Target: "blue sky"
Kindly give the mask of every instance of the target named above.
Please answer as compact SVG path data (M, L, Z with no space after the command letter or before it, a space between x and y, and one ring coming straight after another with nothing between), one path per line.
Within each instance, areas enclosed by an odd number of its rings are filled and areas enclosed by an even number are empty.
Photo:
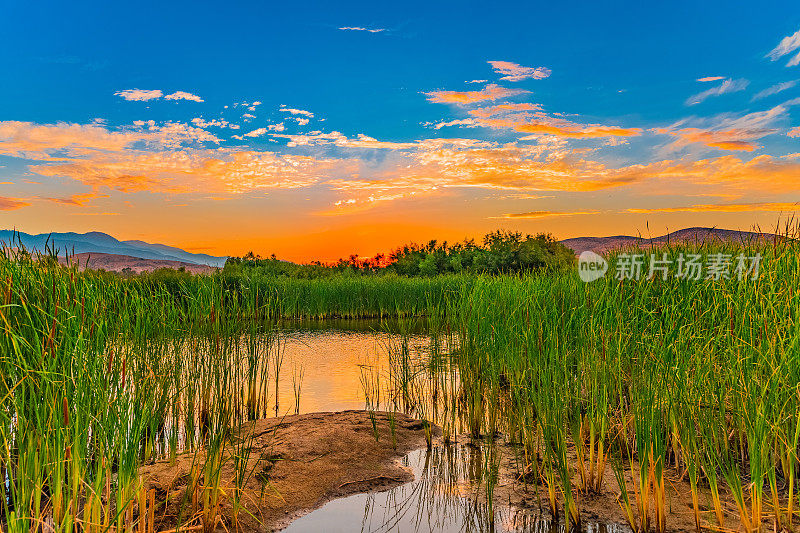
M187 3L18 3L1 7L0 28L0 225L28 231L105 230L125 238L144 238L211 252L276 251L297 259L375 252L412 239L470 236L496 227L570 235L635 232L648 225L666 229L698 224L732 227L767 226L789 213L800 198L797 182L800 112L800 68L792 62L800 50L800 9L792 2L626 3L611 7L603 3L402 3Z

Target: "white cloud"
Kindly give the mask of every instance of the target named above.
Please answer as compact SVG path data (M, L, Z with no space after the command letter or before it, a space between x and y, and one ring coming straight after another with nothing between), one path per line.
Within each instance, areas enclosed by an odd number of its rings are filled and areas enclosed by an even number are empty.
M373 33L377 33L387 31L385 28L377 28L355 27L340 27L339 30L348 31L357 31Z
M527 79L543 79L549 77L552 71L548 68L544 67L525 67L515 63L506 61L487 61L496 72L503 75L502 80L515 81L521 81Z
M299 109L289 108L283 107L278 111L284 112L288 112L292 114L293 115L303 115L311 118L315 117L313 113L305 110Z
M235 125L230 124L229 122L223 119L214 119L207 121L201 117L197 117L190 120L196 126L200 128L213 127L217 127L222 128L229 127L233 129Z
M186 92L182 91L177 91L173 93L165 96L164 98L168 100L186 100L198 102L203 102L204 100L200 97L191 93Z
M740 91L745 90L750 81L743 79L726 79L718 86L704 91L692 96L686 100L686 105L696 105L706 100L707 98Z
M129 101L147 101L160 98L163 94L161 90L126 89L113 94Z
M786 55L791 53L800 48L800 30L791 35L783 38L778 45L770 52L766 55L773 61L775 61ZM800 53L799 53L790 59L786 66L795 66L800 64Z
M127 89L114 93L114 94L121 97L126 100L133 101L147 101L159 99L163 97L168 100L188 100L198 102L203 102L204 100L200 97L191 93L181 91L177 91L171 94L166 95L159 89L152 90L132 89Z
M753 101L757 100L779 93L788 89L792 88L797 85L798 81L794 80L795 81L789 81L776 84L755 94L752 99Z
M414 142L400 142L382 141L364 134L358 134L356 139L350 138L338 131L333 131L328 133L324 133L320 131L314 131L307 134L300 134L296 135L284 134L272 134L273 137L288 139L287 146L291 147L323 145L334 145L346 148L375 149L404 150L418 147L420 143Z
M277 124L271 124L266 127L260 128L254 130L244 134L242 137L257 137L262 136L266 134L270 131L282 132L286 129L284 123L279 123ZM241 138L240 136L236 138Z
M465 119L457 119L445 122L441 122L433 124L433 128L437 130L446 127L458 126L465 127L477 127L481 125L477 120L470 118Z

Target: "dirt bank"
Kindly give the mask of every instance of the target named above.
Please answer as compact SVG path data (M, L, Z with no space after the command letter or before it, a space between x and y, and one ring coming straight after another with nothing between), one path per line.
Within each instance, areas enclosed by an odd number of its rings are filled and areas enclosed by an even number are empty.
M495 503L536 510L541 509L543 516L550 516L547 490L541 478L537 475L519 459L518 448L508 444L500 444L499 480L493 496ZM576 474L577 457L573 448L568 454L573 473L571 480L578 503L582 521L618 525L629 531L625 514L620 504L622 494L612 467L607 462L604 472L601 490L597 492L582 492L576 489L580 484L580 477ZM691 488L688 476L683 467L675 467L670 460L665 469L665 494L666 530L671 533L696 533L696 528ZM724 528L719 527L709 486L701 481L698 488L701 527L705 531L745 531L740 522L739 513L732 495L720 480L721 511L724 519ZM769 490L765 486L762 531L780 531L773 519ZM627 461L624 474L635 520L639 517L634 498L634 482ZM649 513L651 531L655 531L655 510L651 501ZM563 499L559 491L559 512L563 521ZM745 490L746 502L749 506L749 493ZM786 502L782 500L783 510L785 516ZM638 463L634 461L634 469L638 471ZM539 468L543 468L540 457Z
M412 480L413 475L399 464L398 459L410 451L426 445L423 423L402 414L394 414L394 432L387 413L375 413L375 424L368 413L363 411L347 411L336 413L318 413L260 420L247 427L232 440L246 445L228 445L223 455L220 479L221 496L217 513L225 527L218 525L217 530L236 530L232 506L236 460L249 452L248 475L241 498L243 508L238 514L238 529L246 531L270 531L287 525L292 519L318 507L334 498L359 492L384 489ZM167 502L156 506L155 532L180 525L186 527L199 526L203 499L202 488L193 495L190 487L193 468L201 469L206 460L205 453L180 455L174 463L160 462L142 467L141 472L147 489L155 488L157 502ZM193 498L197 501L195 516L186 511L180 516L179 508L190 509Z

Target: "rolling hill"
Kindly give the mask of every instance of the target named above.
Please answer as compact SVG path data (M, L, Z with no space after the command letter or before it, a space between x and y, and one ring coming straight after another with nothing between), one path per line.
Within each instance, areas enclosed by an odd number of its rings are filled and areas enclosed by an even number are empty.
M732 241L742 243L751 242L757 240L771 240L777 237L776 234L756 232L732 230L703 227L694 227L678 230L662 236L650 238L621 235L604 237L579 237L562 240L561 243L575 251L576 254L589 250L600 254L614 250L631 247L638 247L659 246L670 243L695 243L699 244L720 241Z
M21 244L30 251L43 252L47 249L55 250L59 256L89 253L127 256L131 258L148 259L163 261L169 261L214 267L223 267L227 258L203 254L198 254L187 252L179 248L160 244L152 244L137 240L121 241L105 233L99 232L91 232L82 234L73 232L42 234L33 235L11 230L0 230L0 241L6 245L14 247Z

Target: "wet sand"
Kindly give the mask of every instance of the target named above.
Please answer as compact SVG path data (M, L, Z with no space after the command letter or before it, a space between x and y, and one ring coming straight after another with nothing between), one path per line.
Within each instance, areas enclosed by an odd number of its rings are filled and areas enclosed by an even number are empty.
M221 520L217 531L272 531L285 527L293 520L318 508L333 499L357 493L385 490L413 480L412 471L398 461L409 452L426 446L423 422L402 414L394 414L394 431L390 430L389 414L375 412L376 441L372 418L367 411L345 411L333 413L316 413L259 420L233 440L250 437L248 478L241 497L243 508L235 521L232 506L235 449L228 446L221 470L222 495L217 513ZM193 465L205 461L204 453L179 455L174 464L158 462L140 469L147 489L156 488L156 502L167 502L156 509L156 532L181 526L189 531L198 531L200 511L194 516L177 516L177 509L193 499L188 486ZM498 444L500 460L498 481L494 493L494 503L527 510L550 519L546 487L538 477L520 463L512 445ZM625 531L627 521L619 503L620 491L611 466L607 464L600 493L576 493L582 521L620 526ZM689 479L674 467L665 470L667 529L672 532L687 533L696 532ZM701 524L705 530L718 530L708 487L700 486ZM730 494L721 491L726 530L741 530L735 504ZM474 482L464 481L462 486L447 489L478 500L485 499L485 491L477 490ZM765 527L772 529L770 509L765 497L764 513ZM637 519L630 469L626 468L626 479ZM434 442L440 444L440 430L432 427ZM655 514L650 510L650 530L655 529ZM466 436L458 439L461 444L470 442ZM483 453L476 447L478 461ZM572 481L576 487L579 480L576 475Z
M395 414L395 431L391 432L388 414L380 412L374 414L379 437L376 442L371 416L365 411L345 411L336 413L317 413L259 420L236 439L246 439L252 431L249 468L252 472L244 487L241 499L243 507L238 516L239 531L271 531L284 527L292 520L319 507L332 499L360 492L383 490L413 480L413 474L398 462L408 452L426 445L423 423L405 415ZM165 461L145 466L140 470L147 488L156 488L156 501L167 503L156 508L155 531L182 526L188 528L199 524L199 509L196 516L177 516L181 501L192 502L192 494L188 487L193 465L205 462L204 453L179 455L173 466ZM236 450L229 446L224 453L220 485L223 491L218 513L224 525L217 525L217 531L236 531L237 525L233 517L232 496ZM435 437L439 430L433 428Z

